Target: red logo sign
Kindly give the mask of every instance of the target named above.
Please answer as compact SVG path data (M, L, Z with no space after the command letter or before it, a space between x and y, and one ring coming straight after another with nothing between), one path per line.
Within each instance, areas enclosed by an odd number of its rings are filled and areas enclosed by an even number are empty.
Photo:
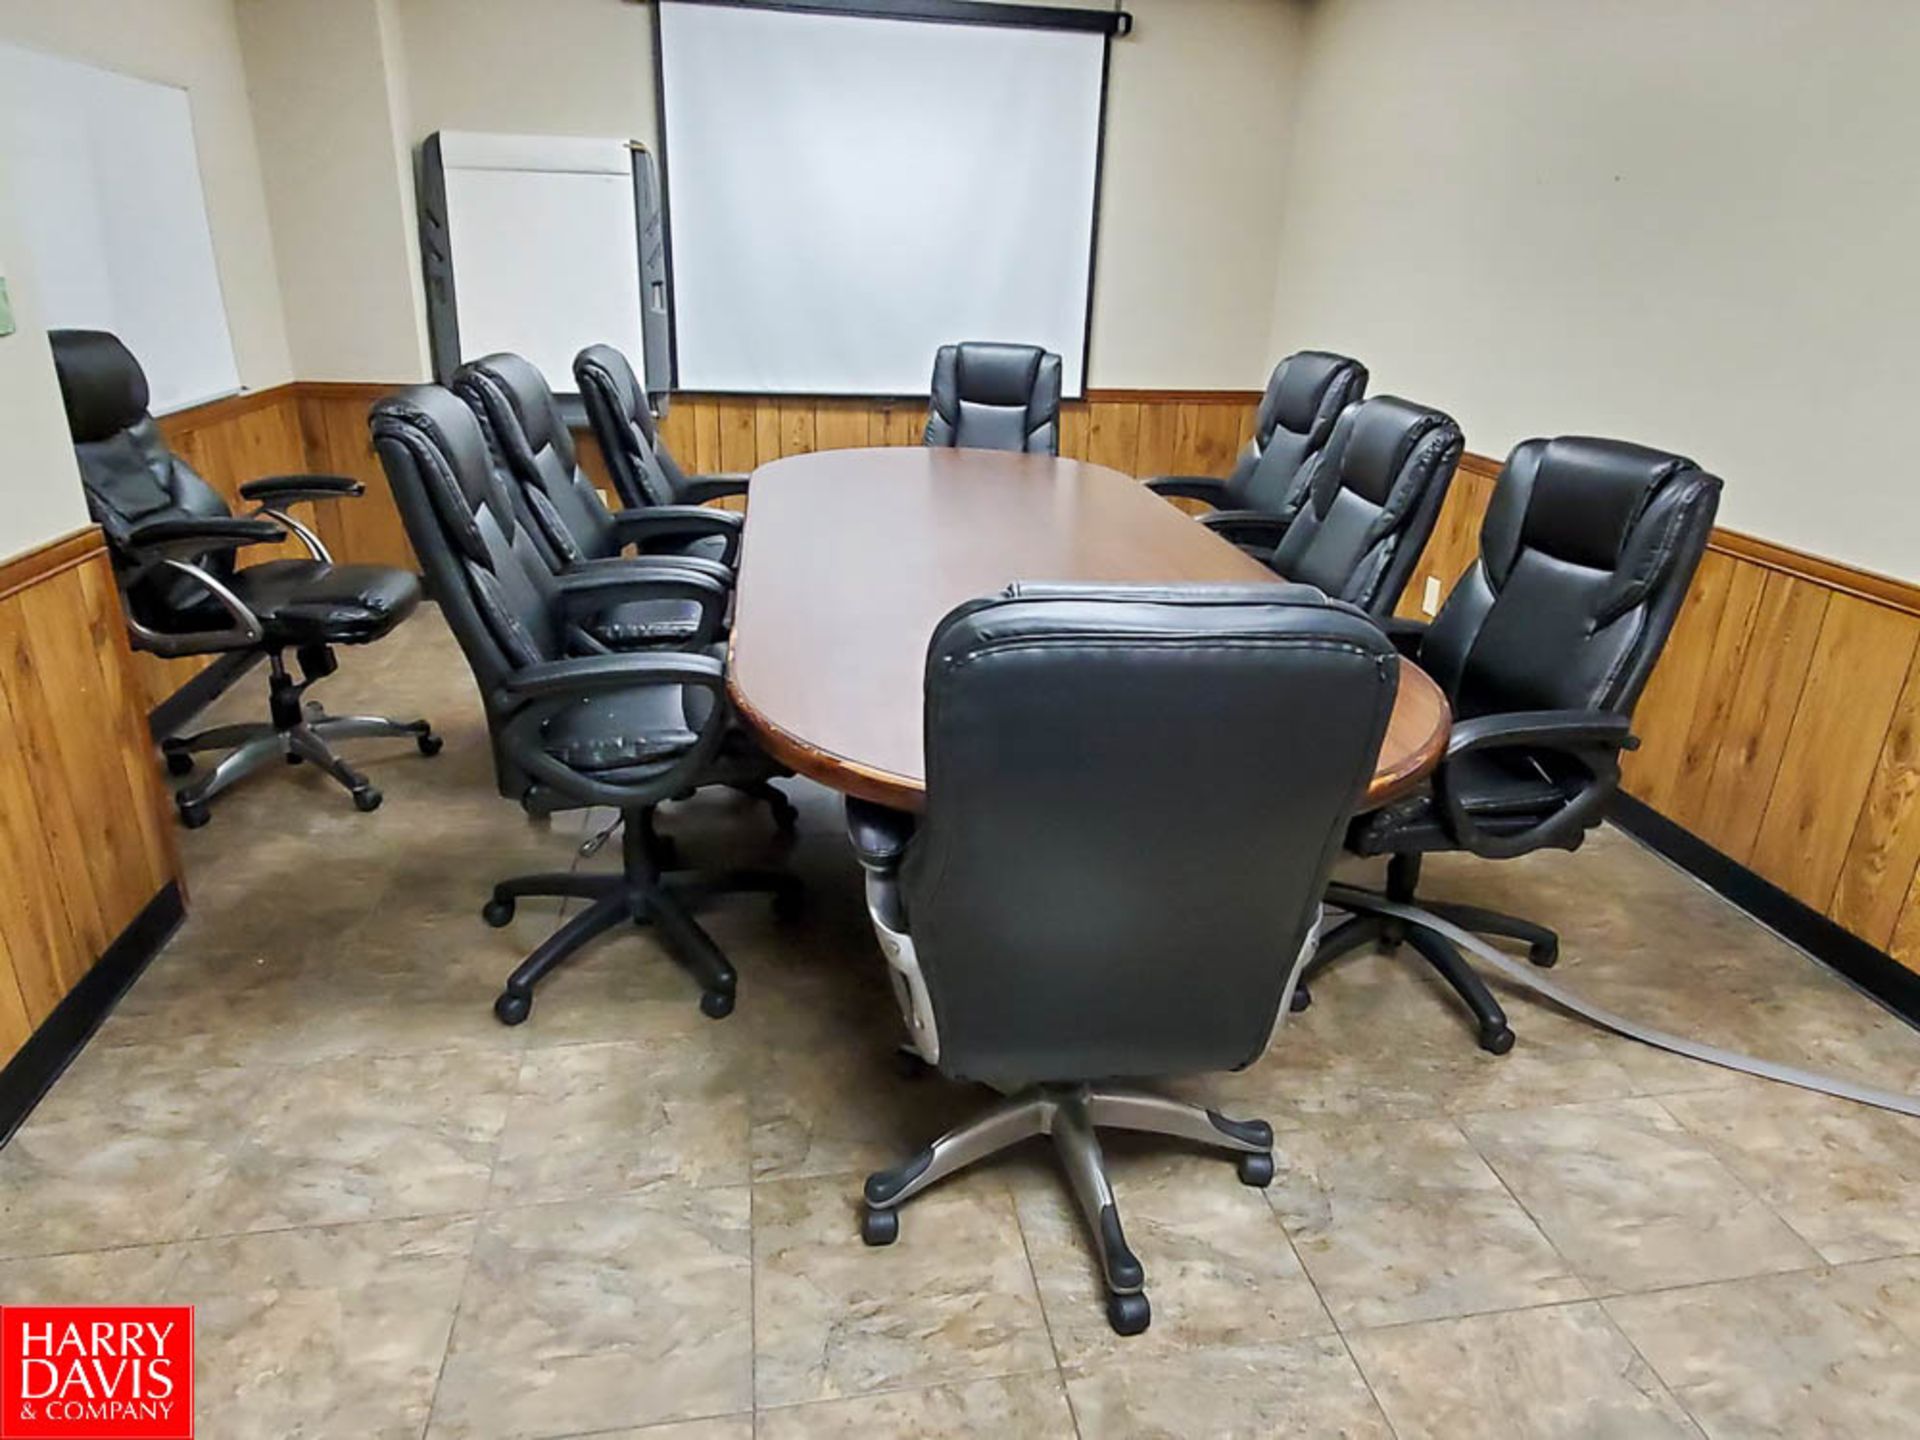
M193 1440L193 1310L191 1306L0 1306L0 1440Z

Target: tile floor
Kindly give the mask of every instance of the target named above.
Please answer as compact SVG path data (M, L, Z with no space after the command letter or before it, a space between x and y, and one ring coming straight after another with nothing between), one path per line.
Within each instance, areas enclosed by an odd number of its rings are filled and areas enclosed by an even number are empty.
M1149 1274L1153 1329L1124 1342L1107 1330L1079 1222L1044 1151L1018 1152L914 1203L894 1249L869 1252L855 1236L858 1177L914 1148L981 1098L937 1078L903 1081L892 1068L894 1021L832 796L797 783L804 828L788 859L811 886L809 915L783 926L758 903L731 902L709 921L743 974L738 1012L716 1024L642 931L604 941L543 987L530 1023L508 1031L488 1011L501 977L557 916L532 905L501 933L476 918L493 877L564 864L595 816L535 826L494 794L478 706L451 639L430 610L321 688L332 707L428 712L449 739L437 761L388 744L355 748L388 800L368 817L305 772L266 776L224 802L209 829L185 835L193 915L0 1157L0 1300L174 1300L198 1305L201 1435L223 1437L610 1437L705 1440L835 1435L1584 1437L1913 1436L1920 1411L1920 1125L1642 1050L1516 998L1517 1049L1485 1057L1438 986L1398 957L1360 956L1328 976L1259 1066L1181 1087L1276 1124L1279 1176L1264 1194L1238 1186L1227 1164L1145 1142L1109 1146L1123 1213ZM1432 866L1436 891L1526 911L1564 929L1566 979L1598 998L1709 1039L1920 1089L1920 1036L1622 837L1605 831L1578 855ZM671 827L694 862L778 857L763 811L705 799L679 808ZM257 678L222 708L258 703Z

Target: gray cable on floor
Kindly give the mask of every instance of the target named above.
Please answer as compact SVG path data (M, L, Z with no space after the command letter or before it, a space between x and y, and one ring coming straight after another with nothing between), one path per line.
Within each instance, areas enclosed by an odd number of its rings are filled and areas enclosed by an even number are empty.
M1353 913L1371 913L1402 919L1434 932L1493 967L1503 976L1587 1021L1646 1044L1710 1064L1920 1119L1920 1097L1859 1084L1842 1078L1777 1063L1669 1034L1594 1005L1553 981L1531 965L1504 954L1470 932L1417 906L1399 903L1354 887L1338 884L1328 887L1326 903Z

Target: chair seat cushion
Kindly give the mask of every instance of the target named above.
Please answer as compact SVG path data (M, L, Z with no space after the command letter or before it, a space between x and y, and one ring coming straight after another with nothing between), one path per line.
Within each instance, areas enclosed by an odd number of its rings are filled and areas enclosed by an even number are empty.
M556 714L544 728L544 748L554 758L571 767L585 772L602 772L669 762L693 747L712 704L710 693L696 687L659 683L588 696Z
M634 601L612 607L585 622L583 628L597 640L613 649L629 649L653 645L683 646L698 631L701 615L700 607L692 603L677 601Z
M586 698L556 715L544 729L545 750L563 763L614 784L642 783L669 767L696 743L714 702L711 692L697 686L645 685ZM748 731L730 723L700 783L740 783L785 773L766 756ZM720 658L725 648L716 646L709 652Z
M1508 749L1466 753L1446 762L1448 781L1462 805L1481 828L1495 834L1516 834L1547 818L1570 801L1574 791L1543 771L1524 750ZM1444 812L1430 785L1352 822L1347 848L1364 855L1425 852L1457 848L1444 823Z
M333 564L307 560L277 560L236 571L230 583L236 595L261 618L269 644L339 643L352 644L369 642L385 635L412 612L421 598L420 582L412 573L395 567ZM212 626L226 625L225 612L209 601L194 612L206 612Z
M717 564L724 562L728 542L726 536L710 535L697 537L683 542L675 547L675 553L709 560Z

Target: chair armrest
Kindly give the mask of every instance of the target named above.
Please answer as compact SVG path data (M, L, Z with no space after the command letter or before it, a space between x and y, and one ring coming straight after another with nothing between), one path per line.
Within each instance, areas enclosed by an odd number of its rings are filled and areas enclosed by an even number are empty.
M689 504L700 505L715 499L746 495L748 491L748 475L735 473L703 476L691 479L686 490L686 498Z
M679 561L665 556L626 560L605 560L577 566L555 577L554 585L567 618L578 620L617 605L641 601L687 601L700 606L700 619L694 635L685 643L688 648L702 648L715 642L724 626L731 590L725 580L712 573L717 568L708 562Z
M181 517L155 520L134 527L122 540L127 549L155 559L201 554L211 550L236 548L252 544L277 543L286 537L286 529L272 520L244 517L190 518Z
M1447 758L1474 751L1519 746L1577 753L1594 749L1635 750L1640 742L1632 735L1629 717L1612 712L1580 710L1544 710L1482 716L1457 722L1450 731Z
M1235 544L1271 551L1278 546L1288 527L1288 519L1268 512L1256 510L1217 510L1198 518L1203 525Z
M850 796L846 799L846 816L849 839L862 866L874 874L887 875L896 871L918 824L914 815Z
M1618 789L1618 753L1638 747L1627 717L1607 711L1545 710L1486 716L1458 722L1450 733L1447 755L1433 775L1434 791L1447 832L1462 847L1481 858L1504 859L1572 841L1598 820ZM1517 833L1495 834L1478 825L1451 783L1450 763L1468 753L1514 747L1549 751L1572 762L1588 773L1585 783L1555 813Z
M1191 499L1204 502L1219 510L1226 510L1229 498L1225 480L1215 477L1175 475L1150 478L1146 483L1148 490L1163 497Z
M615 534L619 544L643 547L672 540L719 536L727 541L721 562L731 566L737 555L744 518L738 513L692 505L669 505L631 508L614 513Z
M1403 658L1416 660L1429 628L1429 622L1392 616L1372 617Z
M364 494L365 486L360 481L344 476L313 474L300 474L259 478L241 485L238 492L242 499L278 506L296 502L357 497Z
M507 677L502 688L507 696L516 700L571 698L600 691L650 684L688 684L715 691L724 689L724 669L718 658L691 652L650 652L578 657L540 663L524 667Z

